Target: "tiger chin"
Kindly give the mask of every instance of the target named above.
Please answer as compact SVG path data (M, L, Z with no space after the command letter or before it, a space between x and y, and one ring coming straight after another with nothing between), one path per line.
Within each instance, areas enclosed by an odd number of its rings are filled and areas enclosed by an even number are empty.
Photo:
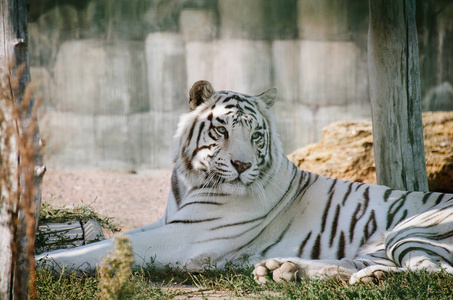
M143 267L153 261L159 266L185 266L189 271L202 269L208 265L223 268L227 263L256 265L252 274L257 282L296 280L300 277L321 278L341 278L353 282L378 280L384 273L411 270L422 270L453 273L453 194L398 191L387 187L328 178L300 170L285 157L270 109L277 98L277 89L271 89L257 96L252 96L230 91L216 91L208 81L199 81L194 84L189 93L189 111L182 116L174 140L174 168L171 180L171 188L165 213L159 221L125 233L131 241L136 264ZM85 271L95 268L114 246L114 238L85 246L46 253L37 257L39 266Z

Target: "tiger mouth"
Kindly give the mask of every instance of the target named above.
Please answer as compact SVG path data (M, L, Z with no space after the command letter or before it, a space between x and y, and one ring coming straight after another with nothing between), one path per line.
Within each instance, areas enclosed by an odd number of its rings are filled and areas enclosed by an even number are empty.
M225 178L219 175L214 175L211 180L210 180L213 186L224 184L240 185L244 185L239 176L232 180L228 180Z

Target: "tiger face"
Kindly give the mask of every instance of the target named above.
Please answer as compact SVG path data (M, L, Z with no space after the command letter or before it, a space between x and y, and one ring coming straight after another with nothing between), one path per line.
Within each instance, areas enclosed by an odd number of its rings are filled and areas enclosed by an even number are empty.
M223 193L243 195L252 191L257 180L265 176L272 165L274 157L280 146L272 141L275 130L268 109L274 103L276 96L276 90L272 89L258 96L249 96L233 92L225 91L215 92L209 82L203 81L194 84L190 92L190 103L192 111L182 118L176 138L178 152L175 158L176 166L181 175L185 176L190 186L195 188L204 187L217 189Z

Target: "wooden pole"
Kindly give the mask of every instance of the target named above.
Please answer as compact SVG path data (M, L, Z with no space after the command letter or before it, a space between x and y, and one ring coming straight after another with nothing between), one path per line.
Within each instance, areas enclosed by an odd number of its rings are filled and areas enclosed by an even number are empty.
M34 293L29 294L29 285L30 279L34 279L34 271L33 247L34 237L40 205L40 188L45 169L40 152L40 141L38 137L38 130L35 112L35 101L26 90L30 80L30 74L28 56L27 16L28 12L28 5L27 0L0 0L0 48L1 102L0 108L1 112L0 128L3 132L0 137L1 155L2 159L0 163L1 170L0 231L0 299L26 299L35 297ZM31 147L27 143L32 140Z
M427 191L428 187L424 151L421 107L419 62L417 36L415 20L415 0L390 1L382 0L369 0L369 7L368 65L369 71L370 93L372 108L374 145L377 183L396 189L415 191Z

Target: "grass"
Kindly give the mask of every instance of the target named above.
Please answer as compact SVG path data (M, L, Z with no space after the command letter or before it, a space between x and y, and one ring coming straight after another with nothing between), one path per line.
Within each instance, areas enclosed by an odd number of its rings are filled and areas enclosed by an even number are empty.
M251 276L251 269L231 269L224 271L210 271L192 274L176 270L170 270L158 271L152 268L133 272L129 279L129 284L132 290L129 299L166 299L198 297L208 299L211 294L221 295L225 298L276 299L452 299L453 275L439 274L415 273L411 272L391 275L377 285L373 284L362 284L352 285L336 280L312 280L304 279L297 283L272 283L264 286L256 284ZM99 276L85 277L76 274L66 278L56 278L46 271L38 271L37 276L37 291L38 299L99 299ZM195 289L188 290L174 287L181 284L187 286L195 286Z
M128 243L123 241L121 247L118 243L114 251L105 262L99 273L93 276L71 275L67 277L59 277L44 269L37 272L36 283L37 299L185 299L189 298L200 299L378 299L451 299L453 288L453 275L439 273L431 274L424 272L410 272L393 274L389 275L377 284L363 284L351 285L339 280L323 280L303 279L296 283L272 283L265 285L260 285L254 282L251 268L238 268L230 266L225 270L210 269L203 272L189 273L180 268L162 267L158 268L152 262L148 267L134 270L130 269L130 251ZM42 213L41 217L55 216L59 222L66 220L61 218L61 210L52 211L52 207L42 207L46 213ZM75 210L84 211L87 216L86 208L79 208ZM75 215L67 214L73 219ZM112 224L109 218L107 224Z

